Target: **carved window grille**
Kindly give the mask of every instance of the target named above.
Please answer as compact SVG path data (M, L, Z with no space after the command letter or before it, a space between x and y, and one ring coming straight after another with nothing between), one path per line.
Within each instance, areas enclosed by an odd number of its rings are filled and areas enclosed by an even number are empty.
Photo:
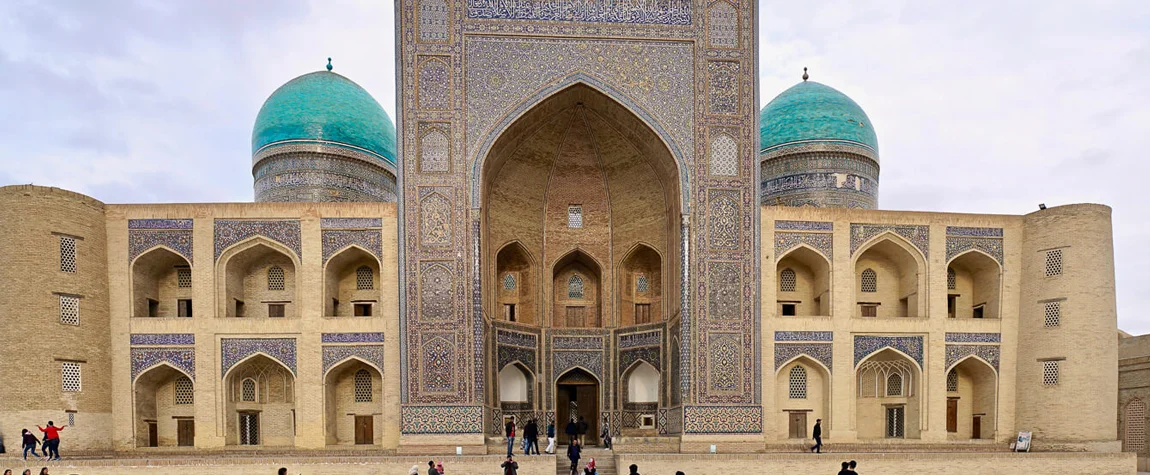
M72 411L67 412L68 418L68 426L75 426L75 420L76 412Z
M893 373L888 376L886 384L886 397L902 397L904 393L903 388L903 376L899 373Z
M190 268L184 267L178 267L177 270L177 288L191 288L192 284L192 277Z
M584 298L584 283L582 277L576 274L571 276L568 283L568 298L573 299L580 299Z
M66 236L60 236L60 270L64 272L75 273L77 269L76 254L76 240L74 237Z
M641 293L649 291L649 278L644 274L639 274L636 279L636 291Z
M876 371L865 371L860 375L859 390L860 397L867 397L872 398L877 396L876 390L877 384L876 380L878 375Z
M780 292L794 292L796 289L796 273L792 269L788 268L782 271L779 276Z
M73 296L59 295L60 311L60 321L62 324L73 325L80 325L80 298Z
M281 291L285 289L285 274L283 269L278 266L272 266L267 270L268 290L271 291Z
M950 291L956 289L956 274L953 268L947 268L947 287Z
M371 374L365 369L359 369L354 375L354 386L355 402L372 402L373 398L373 383Z
M1046 252L1045 259L1045 276L1049 277L1061 275L1063 271L1063 258L1061 249L1055 249Z
M861 277L861 292L872 293L877 292L877 277L876 272L872 269L868 268L863 271Z
M1124 422L1125 420L1124 434L1123 441L1125 446L1123 451L1130 452L1140 453L1146 450L1146 407L1145 403L1138 399L1134 399L1126 405Z
M259 436L260 432L259 425L259 413L242 413L239 416L240 445L259 445Z
M912 397L914 392L912 383L915 370L914 365L908 361L902 360L880 361L869 360L861 364L858 370L858 397Z
M516 279L514 275L510 273L504 275L503 282L503 286L504 290L517 290L517 284Z
M357 290L370 290L374 289L374 274L371 268L367 266L361 266L356 269L356 280Z
M886 436L889 438L900 438L904 437L904 433L905 415L903 406L886 407L887 418L886 416Z
M194 394L192 381L187 376L181 376L175 380L175 390L174 403L177 405L191 405L194 401Z
M736 140L727 134L719 134L712 140L710 154L710 174L716 176L737 176L739 168L739 155L738 144Z
M582 206L577 204L573 204L568 206L568 228L583 228L583 215Z
M958 392L958 377L956 369L952 369L947 373L946 384L946 388L947 392Z
M62 362L61 365L62 391L67 392L80 392L82 389L82 385L81 364L77 362Z
M802 365L791 368L789 375L789 380L788 395L789 399L807 399L807 372Z
M1048 302L1044 304L1044 327L1054 327L1060 325L1061 313L1061 307L1060 302L1057 301L1053 302Z
M241 384L241 400L244 402L257 402L257 385L255 380L251 378L245 378Z
M1042 361L1042 381L1044 386L1054 386L1059 384L1059 361Z

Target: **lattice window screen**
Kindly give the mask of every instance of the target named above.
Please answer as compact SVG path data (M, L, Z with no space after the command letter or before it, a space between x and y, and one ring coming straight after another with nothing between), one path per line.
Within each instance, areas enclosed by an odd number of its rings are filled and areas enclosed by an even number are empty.
M956 274L953 268L948 268L947 273L947 287L950 291L956 289Z
M583 214L581 205L569 205L568 210L568 228L583 228Z
M192 276L190 268L177 268L177 282L178 288L191 288L192 284Z
M948 392L958 392L958 377L956 369L952 369L947 373L946 383L946 387Z
M272 266L267 270L268 290L275 291L281 291L285 289L285 274L283 269L278 266Z
M1045 276L1049 277L1054 276L1061 275L1063 270L1063 258L1061 249L1055 249L1046 252L1045 259Z
M877 292L877 276L875 270L867 268L863 271L861 277L861 291L863 292L872 293Z
M516 279L514 275L509 273L504 276L503 281L503 286L504 290L517 290L517 283Z
M67 413L68 419L68 426L74 426L75 424L75 419L76 413L74 412L69 412Z
M896 372L889 375L887 379L886 390L886 397L899 397L903 396L903 378L901 374Z
M356 269L356 280L357 290L370 290L374 289L374 274L372 269L367 266L361 266Z
M904 437L904 408L900 406L898 407L887 407L887 437L894 438L900 438Z
M1061 307L1060 302L1048 302L1044 304L1044 323L1045 327L1052 327L1060 325L1061 313Z
M584 286L583 279L578 275L572 275L569 280L568 285L568 298L575 299L582 299L584 296Z
M739 168L739 156L738 144L736 140L727 134L719 134L712 140L710 154L710 174L717 176L737 176Z
M1125 428L1123 440L1125 451L1138 453L1143 452L1146 448L1146 405L1140 399L1135 399L1128 403L1125 410Z
M1044 386L1051 386L1059 384L1059 361L1042 361L1042 380Z
M861 397L876 397L877 377L877 373L872 370L865 370L860 376L860 380L859 384Z
M81 364L76 362L61 362L62 391L67 392L80 392L82 389Z
M373 383L371 375L366 369L359 369L354 376L354 386L355 402L372 402L373 396Z
M59 295L60 307L60 322L64 324L73 325L80 325L80 298L72 296Z
M803 366L795 366L790 370L789 377L789 386L788 391L789 399L807 399L807 372Z
M245 402L255 402L257 399L256 383L254 379L249 378L242 380L241 387L241 400Z
M175 382L175 390L174 403L177 405L189 405L194 403L194 394L192 381L188 377L180 376Z
M796 273L792 269L788 268L782 271L779 276L780 292L794 292L796 289Z
M639 274L636 279L636 292L649 292L649 278L644 274Z
M76 239L68 236L60 236L60 270L64 272L75 273L77 269L76 254Z

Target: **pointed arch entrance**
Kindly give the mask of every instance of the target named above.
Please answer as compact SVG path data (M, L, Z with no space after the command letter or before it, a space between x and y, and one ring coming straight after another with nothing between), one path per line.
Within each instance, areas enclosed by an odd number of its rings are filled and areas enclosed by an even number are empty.
M584 445L597 445L599 430L598 417L600 404L599 395L600 381L591 374L581 368L573 368L559 377L556 383L556 410L557 432L564 432L563 428L570 422L585 422L587 427L581 438ZM569 439L560 441L570 443Z

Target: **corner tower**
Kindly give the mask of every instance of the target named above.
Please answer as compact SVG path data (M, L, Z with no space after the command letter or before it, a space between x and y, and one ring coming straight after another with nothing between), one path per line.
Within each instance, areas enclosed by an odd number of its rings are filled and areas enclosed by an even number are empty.
M395 127L390 118L377 101L361 87L346 77L332 72L329 58L328 71L319 71L303 75L291 80L273 92L261 108L253 127L252 142L255 202L331 202L335 201L396 202L396 178Z
M761 204L769 205L873 209L877 207L879 166L877 137L873 125L861 107L846 95L826 85L809 80L804 68L803 81L781 93L762 109L760 117Z

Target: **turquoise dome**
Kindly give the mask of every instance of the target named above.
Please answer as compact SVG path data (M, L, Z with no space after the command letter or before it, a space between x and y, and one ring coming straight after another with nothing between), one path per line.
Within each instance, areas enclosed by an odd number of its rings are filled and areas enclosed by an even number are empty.
M876 154L878 150L877 137L872 124L862 108L846 95L831 87L812 81L804 81L781 93L762 109L760 121L761 149L765 150L786 144L808 141L841 141L864 145Z
M312 142L347 147L376 156L394 166L396 162L396 139L394 123L376 100L364 89L344 76L326 71L319 71L300 76L288 82L273 92L260 109L253 128L252 141L253 154L266 147L281 142Z

